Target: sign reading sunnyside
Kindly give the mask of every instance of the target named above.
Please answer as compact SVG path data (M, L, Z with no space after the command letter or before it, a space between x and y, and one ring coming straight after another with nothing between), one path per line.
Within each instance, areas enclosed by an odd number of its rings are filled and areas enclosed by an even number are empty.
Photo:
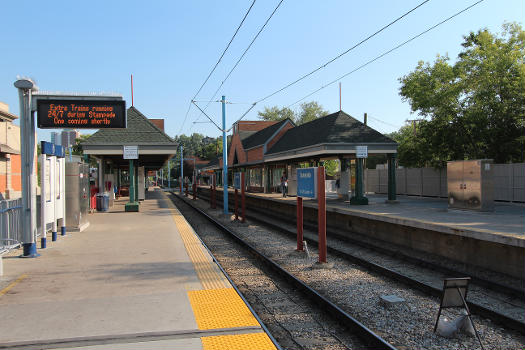
M39 128L66 128L83 129L120 128L126 128L126 108L124 100L114 100L108 101L96 100L44 99L39 99L37 102L37 123Z
M317 167L310 168L297 168L297 197L313 198L317 198Z

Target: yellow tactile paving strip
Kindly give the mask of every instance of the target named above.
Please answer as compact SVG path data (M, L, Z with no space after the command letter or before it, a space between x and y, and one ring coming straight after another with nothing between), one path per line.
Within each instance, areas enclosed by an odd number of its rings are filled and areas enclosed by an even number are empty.
M256 326L260 326L258 322L248 308L244 302L233 288L226 288L222 289L217 289L194 291L187 291L188 295L195 317L198 328L202 330Z
M253 333L249 334L230 335L220 336L201 337L201 340L204 350L226 350L224 349L233 350L275 350L276 348L269 338L265 333Z
M193 264L198 277L204 289L216 289L231 288L231 285L217 266L211 259L207 253L193 230L184 217L172 203L168 199L167 201L169 206L172 211L172 216L186 248L188 254Z

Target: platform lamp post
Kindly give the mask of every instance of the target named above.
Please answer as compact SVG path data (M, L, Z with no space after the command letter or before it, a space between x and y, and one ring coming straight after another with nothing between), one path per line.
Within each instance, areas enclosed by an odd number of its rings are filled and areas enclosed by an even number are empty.
M134 146L124 146L124 159L129 159L129 202L125 204L125 212L139 212L139 204L137 200L138 188L138 182L136 178L134 162L135 158L138 162L139 157L138 154L138 147Z
M33 258L38 256L36 244L36 172L34 159L35 149L35 129L34 112L31 111L31 105L32 91L36 91L37 87L31 79L19 79L13 84L19 91L20 115L20 133L21 141L22 181L22 237L23 255L20 257Z

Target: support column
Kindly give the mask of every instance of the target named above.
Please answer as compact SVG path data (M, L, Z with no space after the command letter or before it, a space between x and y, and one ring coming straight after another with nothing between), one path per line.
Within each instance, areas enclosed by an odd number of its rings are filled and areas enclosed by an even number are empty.
M128 212L138 212L139 210L139 206L138 202L135 201L136 192L135 183L135 177L134 160L130 159L129 162L129 201L125 206L125 211Z
M350 184L350 168L349 159L340 158L340 175L338 193L339 198L344 201L349 200Z
M357 158L356 165L356 191L355 195L350 200L350 205L368 205L368 199L364 195L364 188L363 184L364 170L364 158Z
M394 204L399 202L396 199L396 154L388 154L388 198L386 202L387 203Z

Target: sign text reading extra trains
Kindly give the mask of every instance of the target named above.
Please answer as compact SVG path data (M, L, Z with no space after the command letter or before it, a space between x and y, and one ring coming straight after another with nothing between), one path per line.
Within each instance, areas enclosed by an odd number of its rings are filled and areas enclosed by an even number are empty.
M37 119L39 128L72 128L79 129L84 128L89 129L112 128L126 128L126 114L125 101L121 100L104 101L94 100L37 100Z

